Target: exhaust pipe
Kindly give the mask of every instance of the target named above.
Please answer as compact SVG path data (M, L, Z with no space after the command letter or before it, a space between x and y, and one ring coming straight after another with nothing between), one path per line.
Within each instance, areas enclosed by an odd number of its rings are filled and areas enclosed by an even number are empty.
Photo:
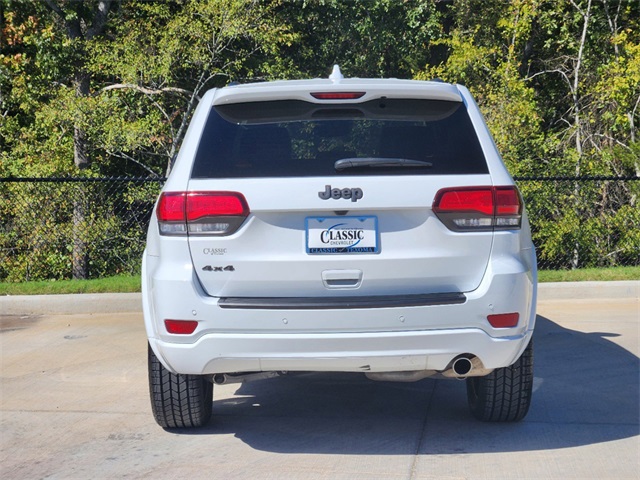
M485 368L483 364L479 358L470 354L465 354L456 358L448 369L442 372L443 377L462 379L473 376L485 376L491 373L494 370Z
M251 381L264 379L277 377L281 374L277 372L254 372L256 373L238 374L230 374L222 373L214 374L212 378L214 384L218 385L222 385L238 383L242 383Z
M404 382L414 382L434 375L438 372L434 370L423 370L419 371L408 371L386 372L368 372L364 375L369 379L375 381Z
M485 368L483 364L479 358L471 354L467 353L459 356L452 361L447 369L443 371L430 370L408 371L384 372L366 372L365 375L368 379L376 381L405 382L414 382L426 378L438 375L448 378L464 379L468 377L477 376L486 376L494 370Z
M213 383L217 385L222 385L226 383L227 383L227 375L225 374L214 374L213 377Z
M469 375L473 369L473 365L470 359L466 357L460 357L453 362L452 369L455 374L459 377L464 377Z

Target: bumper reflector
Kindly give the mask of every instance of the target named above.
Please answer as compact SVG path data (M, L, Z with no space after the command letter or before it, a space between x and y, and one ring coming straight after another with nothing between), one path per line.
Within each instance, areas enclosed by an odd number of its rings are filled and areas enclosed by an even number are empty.
M509 313L505 314L500 314L488 315L487 318L490 324L495 328L511 328L517 326L519 319L519 313Z
M185 335L192 334L196 330L198 323L197 321L189 320L177 320L165 319L165 326L168 332L172 334L180 334Z

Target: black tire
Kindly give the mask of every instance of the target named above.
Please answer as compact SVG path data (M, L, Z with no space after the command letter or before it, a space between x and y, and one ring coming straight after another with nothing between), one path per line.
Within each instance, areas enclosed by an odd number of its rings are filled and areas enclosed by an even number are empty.
M526 415L531 404L533 381L533 342L531 341L519 359L511 366L494 370L491 374L481 377L467 377L467 394L469 406L472 413L478 420L492 422L513 422L522 420Z
M162 428L186 428L201 427L207 424L211 416L213 393L213 384L203 376L197 375L185 375L172 373L165 368L149 346L148 351L148 362L149 384L152 410L156 421Z

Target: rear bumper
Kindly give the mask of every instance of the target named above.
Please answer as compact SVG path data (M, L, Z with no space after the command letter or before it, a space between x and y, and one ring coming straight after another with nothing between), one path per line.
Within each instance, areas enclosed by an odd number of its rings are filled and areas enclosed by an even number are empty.
M479 357L485 368L491 369L509 365L515 362L530 340L531 331L514 338L492 338L483 331L475 329L460 330L419 331L372 333L300 334L209 334L202 337L193 344L176 344L154 339L150 340L152 348L163 362L175 372L194 374L205 374L264 371L330 371L353 372L384 372L428 370L443 371L449 367L453 359L463 353Z
M186 261L181 268L161 263L158 257L144 255L143 263L142 288L145 324L150 344L157 356L169 371L186 374L205 374L266 371L318 371L385 372L427 370L444 371L458 355L478 356L485 369L505 367L516 361L530 340L535 322L536 283L535 254L531 248L529 263L510 257L502 257L490 263L481 285L475 290L464 294L465 299L462 303L374 308L307 309L221 308L220 299L206 296ZM192 335L170 335L164 328L164 319L198 320L198 327ZM518 312L521 319L515 328L494 329L487 320L487 314Z

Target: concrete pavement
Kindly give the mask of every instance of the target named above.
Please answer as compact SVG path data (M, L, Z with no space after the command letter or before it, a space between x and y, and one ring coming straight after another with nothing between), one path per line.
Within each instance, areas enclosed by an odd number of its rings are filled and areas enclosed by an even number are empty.
M531 411L522 423L501 425L476 422L467 411L464 381L427 379L409 384L371 382L359 374L300 374L236 385L215 386L212 422L204 429L178 432L159 429L151 416L146 379L146 338L134 293L130 299L93 297L94 311L111 306L110 313L50 314L35 314L36 301L19 299L18 304L30 305L31 314L12 315L5 309L9 302L0 303L0 477L4 479L42 478L77 479L99 478L284 479L491 479L639 479L640 464L640 353L638 281L618 285L582 286L580 295L566 293L569 287L541 287L535 343L535 390ZM83 298L56 302L83 305Z

